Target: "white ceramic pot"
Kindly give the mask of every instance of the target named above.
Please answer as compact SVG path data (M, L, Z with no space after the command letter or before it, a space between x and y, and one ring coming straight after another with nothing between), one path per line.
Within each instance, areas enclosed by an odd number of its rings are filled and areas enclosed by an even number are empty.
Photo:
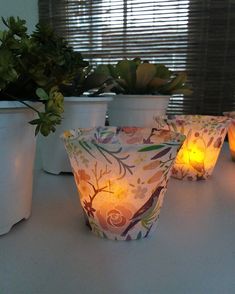
M113 101L109 103L108 109L109 123L110 126L128 126L147 127L151 127L153 124L153 118L157 115L165 115L167 107L169 102L170 96L160 95L118 95L113 97Z
M35 152L36 140L34 132L34 127L28 123L28 122L34 118L34 112L27 108L22 104L18 102L6 102L0 101L0 140L1 144L0 161L1 165L0 180L0 235L4 234L10 231L11 227L20 220L29 218L31 211L33 180L33 172Z
M80 128L88 128L98 126L104 126L106 117L107 106L108 102L112 100L112 97L65 97L64 104L64 108L63 119L61 125L57 126L55 133L51 134L47 137L40 137L40 141L39 146L41 154L42 162L42 166L43 170L53 174L59 174L62 172L71 172L71 166L62 141L59 136L66 130Z

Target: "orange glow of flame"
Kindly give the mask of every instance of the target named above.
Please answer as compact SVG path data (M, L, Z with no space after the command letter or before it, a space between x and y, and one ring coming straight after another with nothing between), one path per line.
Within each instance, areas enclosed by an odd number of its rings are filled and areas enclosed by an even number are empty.
M190 160L193 161L203 163L205 159L205 151L201 148L195 144L192 143L192 145L191 143L189 147L188 145L188 152Z
M179 153L177 157L176 163L178 164L182 164L186 166L190 169L196 170L198 172L202 174L203 174L205 170L206 156L204 145L199 141L190 141L188 140L183 146Z
M233 159L235 160L235 122L233 122L230 126L228 130L228 134L229 144L230 151Z
M111 192L114 197L114 198L118 200L119 199L123 199L127 197L128 191L128 184L124 179L118 182L116 181L109 181L107 187L108 185L108 190Z

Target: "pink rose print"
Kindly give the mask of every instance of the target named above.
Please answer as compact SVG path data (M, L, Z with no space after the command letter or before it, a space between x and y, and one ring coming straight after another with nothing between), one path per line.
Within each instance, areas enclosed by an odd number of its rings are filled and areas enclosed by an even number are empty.
M113 233L119 234L128 226L129 222L133 215L134 208L131 204L127 203L117 204L113 203L109 203L104 205L98 210L97 209L96 215L101 226L104 230L109 231Z

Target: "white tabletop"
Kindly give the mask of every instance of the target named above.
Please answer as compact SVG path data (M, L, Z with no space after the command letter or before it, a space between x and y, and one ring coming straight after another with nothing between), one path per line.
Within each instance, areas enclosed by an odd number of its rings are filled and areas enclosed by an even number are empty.
M39 170L35 171L35 179L32 215L30 219L17 225L6 235L0 237L0 294L86 294L178 294L231 294L235 293L235 163L230 160L227 143L225 144L212 178L206 181L196 182L187 182L171 179L161 213L158 228L150 238L134 241L111 241L95 237L84 225L73 177L69 175L54 176Z

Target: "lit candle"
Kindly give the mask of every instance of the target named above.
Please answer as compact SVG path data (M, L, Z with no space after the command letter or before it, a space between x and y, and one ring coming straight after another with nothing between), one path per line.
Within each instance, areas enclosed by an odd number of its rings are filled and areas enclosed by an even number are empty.
M149 232L155 228L164 196L169 175L179 147L182 143L185 137L177 133L169 131L141 128L128 128L102 127L93 129L74 131L64 133L63 137L70 160L80 197L80 201L92 231L96 234L101 237L117 240L126 240L139 239L148 236Z
M177 156L172 171L172 176L179 179L198 180L207 179L212 173L218 158L227 130L230 120L225 117L219 116L185 115L178 115L167 119L159 118L155 118L155 121L158 127L163 127L163 128L180 132L186 136L186 139Z
M231 124L229 125L228 132L228 137L230 152L232 158L235 162L235 111L231 112L224 112L224 115L229 117L230 119L231 117Z
M235 161L235 120L232 120L231 124L228 130L228 134L229 146L232 159Z

